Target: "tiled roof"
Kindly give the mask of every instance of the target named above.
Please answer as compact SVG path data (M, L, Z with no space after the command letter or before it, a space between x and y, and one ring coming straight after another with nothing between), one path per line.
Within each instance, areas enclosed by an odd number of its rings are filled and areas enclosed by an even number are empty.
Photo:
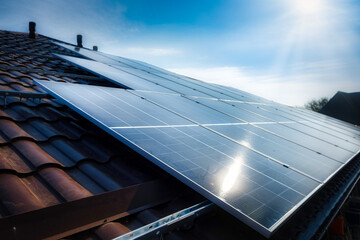
M73 111L49 96L33 83L35 79L97 85L115 86L103 79L53 56L52 52L75 56L76 54L53 43L45 36L37 35L35 39L29 39L27 34L4 31L0 31L0 190L0 234L1 238L17 239L22 237L21 226L33 226L29 222L21 224L20 220L36 220L43 224L56 222L57 214L64 212L75 219L53 226L47 225L48 229L41 229L52 238L66 237L68 239L111 239L135 229L204 200L201 196L177 181L142 157ZM273 239L295 239L307 232L315 233L324 223L320 215L333 210L325 208L337 196L341 197L345 188L360 168L358 157L330 182L328 188L324 189L287 223L287 226L274 235ZM168 229L171 233L166 235L166 239L262 239L264 238L236 219L220 209L216 209L202 217L194 219ZM133 204L140 204L133 212L124 212L120 215L95 220L87 225L70 226L72 221L76 222L88 218L93 218L97 213L100 217L103 211L115 209L119 206L113 202L110 209L74 209L75 206L100 202L104 205L124 193L137 190L154 182L161 183L174 191L166 198L162 198L167 192L158 195L162 201L141 205L141 200L150 196L141 196L137 198L129 199L125 195L117 200ZM1 232L6 226L10 226L10 232ZM35 238L39 234L27 235L27 239ZM31 93L43 93L43 95L31 97ZM22 93L21 97L12 93ZM24 229L30 232L37 229Z
M5 218L93 196L154 180L168 177L166 173L154 167L140 156L117 141L110 136L93 125L71 110L48 97L39 99L25 98L21 99L15 96L7 96L5 106L5 98L0 96L0 124L0 218ZM49 42L45 37L39 36L34 40L28 39L26 35L20 33L0 32L0 91L11 91L33 93L43 92L33 83L33 79L79 83L85 83L103 80L52 56L51 52L59 52L63 54L74 55L69 51ZM92 232L99 238L108 239L122 234L130 230L121 223L106 223Z

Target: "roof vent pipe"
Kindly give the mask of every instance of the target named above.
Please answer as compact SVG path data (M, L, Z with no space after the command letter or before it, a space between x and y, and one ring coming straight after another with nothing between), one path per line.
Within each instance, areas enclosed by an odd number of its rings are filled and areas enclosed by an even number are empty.
M35 31L36 23L31 21L30 23L29 21L29 35L28 37L32 39L35 39Z
M97 46L93 46L93 50L96 51L98 51L98 47Z
M80 47L78 48L83 47L82 42L82 35L78 34L80 35L77 35L77 47Z

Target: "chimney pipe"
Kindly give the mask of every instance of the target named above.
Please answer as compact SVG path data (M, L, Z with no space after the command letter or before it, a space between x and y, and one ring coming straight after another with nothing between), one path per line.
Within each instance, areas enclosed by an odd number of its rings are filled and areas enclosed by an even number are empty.
M82 35L78 34L80 35L77 35L77 47L80 47L78 48L83 47L82 42Z
M96 51L98 51L98 47L97 46L93 46L93 50Z
M35 31L36 23L31 21L30 23L29 21L29 35L28 37L32 39L35 39Z

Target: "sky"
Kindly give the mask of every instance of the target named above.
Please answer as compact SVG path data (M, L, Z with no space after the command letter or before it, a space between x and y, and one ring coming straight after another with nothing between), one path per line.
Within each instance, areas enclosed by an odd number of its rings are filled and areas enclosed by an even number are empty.
M50 37L76 44L76 34L83 34L83 45L90 48L94 45L104 52L140 60L188 76L202 80L234 87L287 105L302 106L310 100L325 97L331 98L337 91L352 92L360 92L360 0L195 0L156 0L101 1L97 0L31 0L1 0L0 9L0 30L28 32L28 21L36 21L36 32Z

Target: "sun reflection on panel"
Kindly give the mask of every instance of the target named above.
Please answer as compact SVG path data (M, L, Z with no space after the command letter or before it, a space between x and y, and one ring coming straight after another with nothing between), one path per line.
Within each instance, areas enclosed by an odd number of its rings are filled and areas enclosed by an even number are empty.
M230 167L223 180L221 186L221 190L220 195L221 197L225 197L230 190L232 189L235 184L240 172L241 172L241 158L237 158Z
M242 141L240 142L243 146L250 147L250 143L246 141Z

